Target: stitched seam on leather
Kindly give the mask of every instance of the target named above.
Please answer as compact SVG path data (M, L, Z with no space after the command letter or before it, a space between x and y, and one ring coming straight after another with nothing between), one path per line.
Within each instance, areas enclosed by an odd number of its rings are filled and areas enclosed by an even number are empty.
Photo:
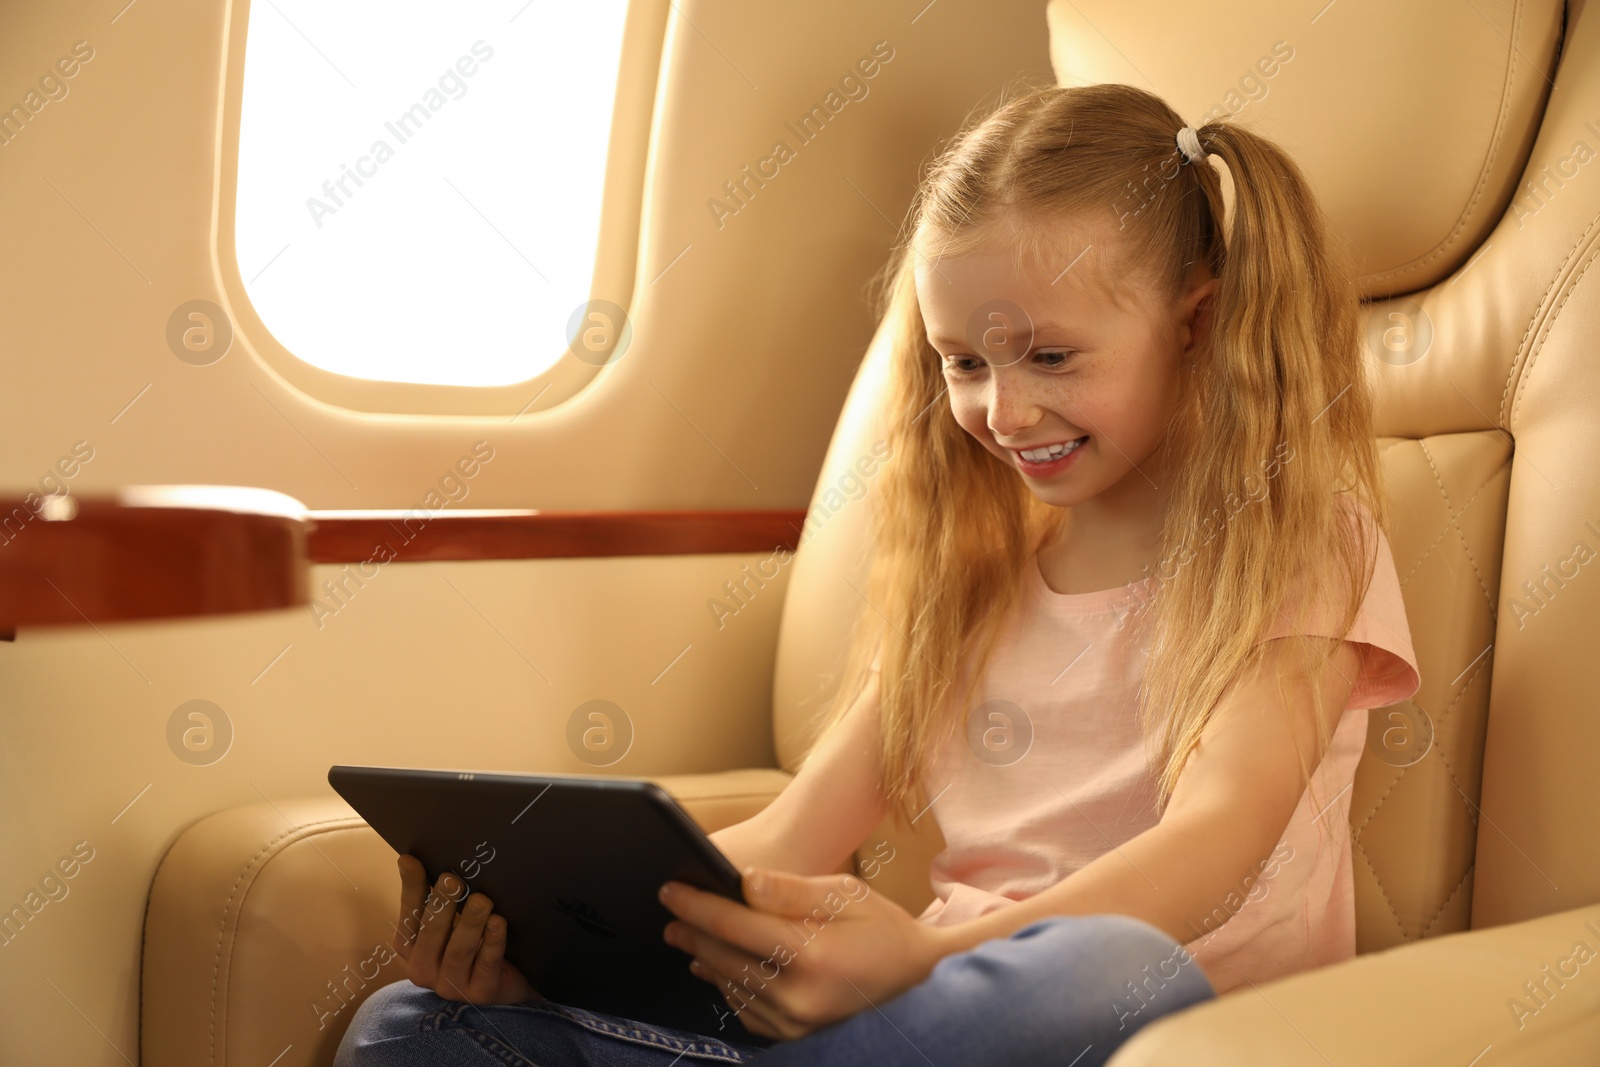
M1399 781L1403 777L1411 764L1406 767L1399 768L1400 772L1374 804L1359 827L1356 827L1354 833L1358 837L1365 829ZM1434 725L1434 737L1437 741L1439 723L1443 723L1455 705L1465 693L1477 676L1487 665L1488 660L1484 660L1476 668L1472 677L1456 694L1440 715L1439 719ZM1460 787L1455 781L1455 777L1449 766L1448 761L1444 761L1452 782L1459 791ZM1438 751L1437 745L1430 745L1429 752ZM1444 759L1441 751L1439 758ZM1422 758L1426 758L1426 752ZM1461 795L1465 796L1464 790Z
M1359 826L1354 829L1357 836L1365 829L1399 781L1404 776L1405 770L1403 767L1400 774L1395 776L1388 787L1384 792L1375 802ZM1436 736L1439 727L1447 717L1455 705L1465 693L1475 679L1477 675L1483 668L1487 666L1488 661L1486 659L1474 672L1473 677L1468 679L1467 683L1462 687L1440 715L1438 721L1434 723ZM1444 763L1448 773L1452 781L1459 791L1460 787L1452 768L1441 752L1441 759ZM1479 488L1462 508L1463 514L1466 508L1493 479L1493 475L1490 479L1484 483ZM1420 566L1421 562L1426 559L1428 554L1433 550L1431 545L1429 550L1425 552L1422 558L1416 566ZM1496 468L1494 475L1498 475L1499 471L1504 469L1506 464L1502 463L1500 467ZM1412 572L1408 573L1407 578L1415 571L1416 567L1414 565ZM1449 510L1448 496L1446 502L1447 510ZM1401 579L1401 584L1404 585L1405 579ZM1439 538L1443 537L1442 531ZM1437 479L1437 473L1435 470L1435 475ZM1421 444L1420 440L1416 443ZM1426 449L1424 453L1426 456Z
M1491 657L1484 657L1476 666L1472 675L1446 708L1434 724L1434 738L1436 742L1443 724L1453 709L1470 688L1480 674L1488 668ZM1467 793L1462 787L1448 758L1437 743L1431 747L1438 753L1452 784L1463 798L1467 799ZM1472 818L1471 812L1468 812L1469 819ZM1476 803L1468 800L1467 803Z
M1475 867L1475 859L1468 866L1461 878L1419 936L1424 938L1428 936L1433 927L1458 894L1472 874Z
M1378 283L1413 270L1441 257L1465 228L1474 208L1482 197L1497 158L1509 113L1518 58L1517 42L1520 36L1524 6L1522 0L1518 0L1513 9L1513 25L1508 38L1509 42L1505 80L1499 112L1478 180L1471 196L1459 215L1456 223L1431 251L1399 266L1369 277L1369 283Z
M1425 441L1419 440L1418 444L1429 466L1450 515L1450 524L1455 530L1476 577L1477 577L1492 619L1497 618L1497 611L1493 596L1490 592L1458 522L1458 514L1452 507L1448 493Z
M1432 553L1434 549L1447 533L1449 528L1445 526L1439 533L1435 539L1425 551L1407 574L1400 579L1400 584L1403 586ZM1509 457L1493 473L1490 478L1480 485L1464 504L1462 510L1456 515L1463 514L1476 498L1510 462ZM1491 613L1493 616L1496 610L1491 604ZM1449 511L1449 501L1446 497L1446 506Z
M1394 906L1371 860L1367 855L1360 840L1360 835L1372 819L1409 768L1402 768L1400 774L1396 775L1388 788L1375 804L1361 825L1352 835L1352 843L1361 853L1396 921L1404 935L1406 930L1394 910ZM1465 799L1466 793L1462 789L1448 760L1437 743L1440 727L1456 704L1470 687L1478 675L1488 665L1486 660L1478 665L1473 675L1450 702L1441 714L1434 726L1434 744L1430 746L1430 752L1436 752L1445 768L1448 776L1460 795ZM1419 936L1426 936L1426 931L1431 928L1450 901L1447 899ZM1475 861L1475 856L1469 867L1469 873Z
M1355 827L1351 839L1358 844L1360 836L1390 794L1404 775L1407 768L1396 768L1399 772L1394 776L1382 795L1377 799L1359 826Z
M1495 615L1495 607L1488 593L1486 583L1459 525L1459 518L1510 462L1509 456L1470 496L1459 511L1453 508L1439 472L1424 439L1416 439L1415 443L1427 461L1450 516L1449 525L1443 529L1401 581L1402 586L1431 554L1450 528L1454 527L1490 605L1491 615ZM1359 837L1384 804L1407 771L1401 768L1352 835L1352 844L1371 874L1382 898L1403 938L1411 940L1395 908L1394 901ZM1462 796L1466 795L1450 762L1437 742L1440 731L1452 710L1487 667L1488 661L1484 660L1477 666L1472 675L1451 700L1434 724L1435 748L1452 784ZM1423 928L1418 937L1426 937L1458 894L1475 867L1475 856L1462 877Z
M1384 795L1373 801L1373 805L1362 821L1362 825L1358 825L1350 835L1350 840L1359 842L1362 837L1362 830L1366 830L1366 826L1378 813L1378 809L1384 807L1384 801L1389 800L1389 794L1395 791L1395 785L1400 784L1400 779L1405 776L1405 769L1406 768L1394 768L1400 771L1389 783L1389 789L1384 790ZM1386 707L1394 707L1394 705L1386 705ZM1352 811L1354 811L1354 803L1352 803ZM1371 715L1371 710L1368 710L1368 715ZM1367 718L1368 724L1372 718ZM1354 802L1354 797L1350 798Z
M1511 417L1507 424L1513 423L1520 406L1521 397L1526 393L1526 385L1534 363L1552 332L1556 320L1596 260L1596 256L1600 253L1600 243L1596 243L1589 253L1588 261L1576 275L1571 278L1559 302L1545 321L1538 340L1529 355L1522 373L1519 378L1514 395Z
M1449 531L1448 525L1440 529L1435 539L1422 554L1409 571L1399 579L1402 587L1430 556L1439 543ZM1464 505L1464 508L1469 505L1488 483L1484 483Z
M1357 852L1365 863L1379 889L1380 895L1386 904L1399 932L1404 940L1409 941L1413 940L1406 932L1404 924L1395 909L1394 905L1375 868L1358 840L1354 844Z
M1598 213L1577 239L1537 303L1511 364L1503 390L1500 406L1499 424L1509 428L1510 422L1507 407L1512 397L1513 385L1523 367L1522 356L1526 350L1551 296L1580 254L1600 218Z
M336 823L343 823L347 829L361 821L343 816L290 827L266 843L261 848L240 871L224 904L214 960L208 1034L210 1063L216 1063L216 1048L215 1043L217 994L222 948L229 935L229 910L240 885L256 866L261 857L285 838L300 832Z

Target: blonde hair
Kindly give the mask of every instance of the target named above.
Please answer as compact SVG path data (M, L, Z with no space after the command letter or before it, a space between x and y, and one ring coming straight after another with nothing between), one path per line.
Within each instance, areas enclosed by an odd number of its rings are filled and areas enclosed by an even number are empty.
M1109 209L1121 222L1121 263L1134 263L1156 297L1176 301L1197 260L1216 276L1207 337L1183 375L1179 408L1167 429L1172 491L1160 538L1158 593L1140 619L1149 654L1139 692L1140 722L1152 769L1159 768L1157 811L1165 805L1221 695L1236 677L1260 661L1258 648L1295 588L1308 606L1337 590L1344 614L1335 633L1348 633L1371 579L1372 532L1341 509L1358 501L1381 527L1385 520L1370 394L1359 346L1359 297L1345 255L1332 247L1314 195L1293 160L1268 140L1222 119L1198 128L1199 141L1234 177L1234 205L1225 240L1221 176L1211 163L1183 164L1175 138L1185 121L1157 96L1128 85L1026 89L965 128L937 158L919 188L905 233L884 272L880 307L890 338L891 381L885 418L893 459L880 475L867 586L835 695L817 736L837 724L870 680L870 660L879 650L879 736L884 795L902 820L924 805L924 777L934 746L965 712L1005 618L1017 607L1031 558L1059 528L1065 511L1037 500L1016 473L957 424L946 400L941 357L928 340L913 281L918 242L949 256L979 244L995 225L1018 217L1045 221ZM1301 637L1305 669L1320 664L1337 642ZM1041 249L1027 227L1012 227L1020 254ZM1130 275L1109 269L1102 280L1124 284ZM1301 774L1314 770L1301 750Z

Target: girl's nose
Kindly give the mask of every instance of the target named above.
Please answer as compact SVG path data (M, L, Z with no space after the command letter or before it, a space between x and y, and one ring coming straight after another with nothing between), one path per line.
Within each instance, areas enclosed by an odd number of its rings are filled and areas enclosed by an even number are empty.
M1003 439L1014 439L1038 421L1041 408L1033 392L1032 385L1009 373L1010 367L991 368L989 376L987 421L992 434Z

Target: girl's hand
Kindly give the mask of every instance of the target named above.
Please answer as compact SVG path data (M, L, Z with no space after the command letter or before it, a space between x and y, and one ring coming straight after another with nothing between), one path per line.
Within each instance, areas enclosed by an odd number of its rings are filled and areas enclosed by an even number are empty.
M693 956L690 970L718 987L749 1031L789 1041L886 1001L924 980L947 951L938 929L915 918L852 874L802 876L771 869L745 868L744 892L750 907L676 881L666 883L662 902L678 918L664 929L665 940Z
M398 858L401 881L400 921L391 944L406 962L412 983L432 990L442 998L478 1004L517 1003L540 997L516 967L503 958L506 941L506 919L492 915L492 903L481 894L473 894L457 917L456 906L466 888L459 878L447 872L441 875L428 895L423 864L409 853Z

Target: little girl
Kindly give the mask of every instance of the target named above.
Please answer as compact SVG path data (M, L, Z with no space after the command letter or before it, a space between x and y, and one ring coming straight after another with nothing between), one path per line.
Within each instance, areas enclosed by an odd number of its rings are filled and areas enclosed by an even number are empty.
M1349 793L1371 709L1407 699L1420 684L1395 568L1383 527L1383 497L1350 268L1333 254L1311 191L1291 159L1266 140L1223 120L1192 130L1155 95L1111 84L1030 91L964 130L930 170L885 290L892 376L886 416L893 458L879 478L872 566L837 699L799 774L762 813L710 836L746 874L746 905L668 882L666 939L692 957L691 970L721 989L745 1039L718 1040L545 1001L502 957L506 928L482 899L455 913L449 874L432 889L439 907L414 939L396 936L411 978L380 989L359 1008L337 1064L660 1065L704 1061L766 1065L1101 1064L1140 1027L1214 996L1354 955ZM890 811L908 825L931 811L946 843L929 872L936 899L916 918L840 870ZM402 856L402 916L421 914L427 890L417 861ZM1227 166L1235 191L1227 213L1215 157ZM800 941L795 933L818 916L826 926Z

